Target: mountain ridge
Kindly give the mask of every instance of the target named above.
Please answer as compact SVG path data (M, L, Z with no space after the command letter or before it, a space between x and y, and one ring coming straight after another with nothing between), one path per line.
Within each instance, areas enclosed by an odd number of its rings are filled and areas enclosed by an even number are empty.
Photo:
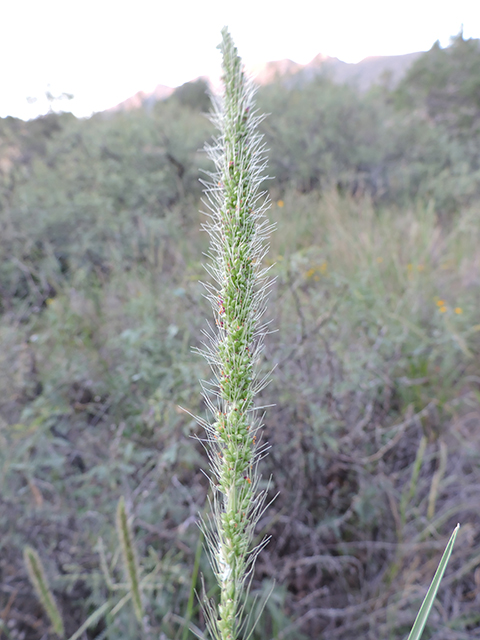
M321 53L317 54L310 62L304 65L287 58L275 61L271 61L254 66L247 70L259 85L266 85L278 81L297 86L307 83L320 76L329 77L334 83L355 85L360 91L367 91L371 86L381 83L388 83L390 88L398 84L410 67L424 52L415 52L392 56L369 56L356 63L347 63L335 57L331 57ZM106 112L126 111L143 107L149 107L157 101L167 99L179 87L170 87L158 84L152 92L139 91L129 98L106 110ZM220 85L220 79L208 76L200 76L188 82L205 80L213 91Z

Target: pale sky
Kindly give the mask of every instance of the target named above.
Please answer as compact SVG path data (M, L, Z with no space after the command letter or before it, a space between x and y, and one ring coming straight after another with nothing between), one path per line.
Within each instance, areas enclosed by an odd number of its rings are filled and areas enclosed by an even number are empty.
M141 90L150 91L158 84L174 87L202 75L219 76L220 55L216 48L222 27L227 24L247 68L264 62L286 58L305 64L320 53L353 63L372 55L395 55L428 50L437 39L444 47L463 25L465 37L480 38L480 0L290 0L100 0L0 0L0 118L10 115L26 119L46 112L48 106L44 96L48 88L55 96L64 92L74 94L74 99L63 103L63 108L83 117L112 106Z

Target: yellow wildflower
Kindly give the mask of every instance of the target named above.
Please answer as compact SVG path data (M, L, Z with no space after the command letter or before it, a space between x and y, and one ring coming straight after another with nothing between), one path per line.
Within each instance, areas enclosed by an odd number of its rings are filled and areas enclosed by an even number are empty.
M455 311L455 313L459 315L463 313L463 309L459 307L456 307L454 311Z
M277 203L277 205L279 208L283 208L284 204L284 201L282 200L278 200Z

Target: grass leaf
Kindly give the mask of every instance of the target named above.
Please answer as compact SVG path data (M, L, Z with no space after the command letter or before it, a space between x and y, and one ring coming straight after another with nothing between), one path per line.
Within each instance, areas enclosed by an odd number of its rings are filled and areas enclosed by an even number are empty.
M429 615L439 587L452 552L455 541L460 525L457 524L448 543L436 572L420 609L418 613L411 631L407 640L419 640L422 634Z

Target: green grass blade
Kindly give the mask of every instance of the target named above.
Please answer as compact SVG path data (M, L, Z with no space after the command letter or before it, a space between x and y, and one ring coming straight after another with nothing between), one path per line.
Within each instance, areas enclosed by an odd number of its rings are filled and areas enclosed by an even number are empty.
M201 555L203 547L204 536L202 531L200 529L200 533L197 545L192 575L190 592L185 619L185 622L183 630L182 640L187 640L190 628L190 622L192 617L195 595L195 588L198 576L200 564Z
M143 614L143 609L140 585L140 569L134 545L133 534L127 516L124 497L122 496L118 503L117 511L116 528L125 567L126 574L130 588L136 617L139 623L142 624Z
M407 640L419 640L422 634L435 598L453 549L454 543L460 526L458 523L447 545L431 584L420 609L418 613L411 631Z
M87 619L75 633L71 636L70 636L69 640L78 640L90 626L92 626L99 621L99 620L112 606L110 602L106 602L91 614Z

